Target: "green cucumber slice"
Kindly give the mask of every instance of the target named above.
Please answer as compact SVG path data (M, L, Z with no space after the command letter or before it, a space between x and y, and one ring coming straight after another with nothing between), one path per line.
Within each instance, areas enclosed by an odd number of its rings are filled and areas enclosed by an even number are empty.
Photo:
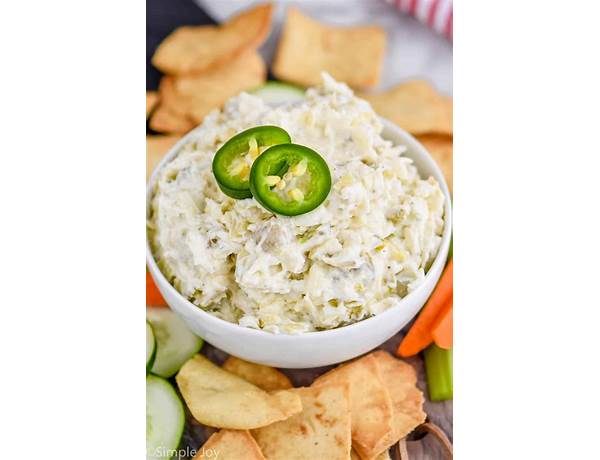
M151 372L164 378L168 378L174 375L183 364L187 360L199 351L203 344L203 340L192 332L178 315L168 308L160 307L153 308L148 306L147 311L147 320L151 323L157 343L157 348L155 360L151 368Z
M167 460L173 457L180 444L185 424L185 414L183 405L173 386L168 381L153 375L147 375L146 381L146 460L155 459Z
M146 373L148 373L152 367L155 359L157 350L156 341L154 334L151 324L146 320Z
M305 93L303 89L294 85L289 84L277 81L269 81L261 86L256 88L249 93L260 97L266 103L270 105L278 105L290 102L295 102L304 99Z

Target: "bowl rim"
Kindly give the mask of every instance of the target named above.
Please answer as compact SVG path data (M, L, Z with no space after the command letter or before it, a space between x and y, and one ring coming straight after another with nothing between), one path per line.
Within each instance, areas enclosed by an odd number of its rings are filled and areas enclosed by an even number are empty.
M445 198L444 209L444 227L439 249L421 284L415 289L402 298L399 304L380 313L347 325L325 330L304 332L296 334L274 333L258 329L251 328L227 321L205 311L191 302L176 290L158 267L151 250L149 238L146 230L146 260L150 272L153 278L158 276L162 285L169 293L178 298L188 311L199 320L205 322L208 326L213 325L222 329L226 332L249 337L262 338L269 340L294 341L309 340L316 337L329 338L349 334L366 328L392 313L427 288L431 273L435 272L437 268L443 269L447 258L452 231L452 205L451 196L442 171L426 149L414 136L385 118L378 116L384 127L384 131L395 131L399 136L408 140L408 151L413 151L426 162L434 177L439 183ZM153 171L146 187L146 220L150 210L150 205L159 171L178 154L180 149L193 137L199 127L192 130L182 137L165 155Z

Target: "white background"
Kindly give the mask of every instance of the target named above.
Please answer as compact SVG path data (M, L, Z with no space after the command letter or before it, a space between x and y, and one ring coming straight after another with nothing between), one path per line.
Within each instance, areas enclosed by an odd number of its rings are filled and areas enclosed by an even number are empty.
M459 2L455 2L454 80L455 120L455 442L458 459L597 458L599 273L598 86L599 9L594 2ZM144 80L144 3L109 0L99 3L69 1L12 3L0 13L3 94L0 103L3 160L0 169L1 230L2 382L0 401L2 424L2 458L142 458L144 449L144 369L142 364L144 303Z

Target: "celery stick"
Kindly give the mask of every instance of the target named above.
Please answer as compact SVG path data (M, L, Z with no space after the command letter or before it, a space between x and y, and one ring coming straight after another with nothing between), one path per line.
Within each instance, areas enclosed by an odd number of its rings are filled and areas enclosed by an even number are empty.
M452 349L447 350L440 348L434 344L425 349L424 356L425 366L427 377L429 396L432 401L438 401L451 400L453 397L453 388Z

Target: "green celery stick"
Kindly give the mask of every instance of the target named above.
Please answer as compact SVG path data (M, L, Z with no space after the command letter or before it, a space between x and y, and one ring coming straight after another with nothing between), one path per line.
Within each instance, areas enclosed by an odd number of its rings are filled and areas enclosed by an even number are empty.
M452 349L447 350L440 348L437 345L433 344L425 350L424 355L425 366L429 393L429 396L432 401L441 401L453 399L453 378Z

